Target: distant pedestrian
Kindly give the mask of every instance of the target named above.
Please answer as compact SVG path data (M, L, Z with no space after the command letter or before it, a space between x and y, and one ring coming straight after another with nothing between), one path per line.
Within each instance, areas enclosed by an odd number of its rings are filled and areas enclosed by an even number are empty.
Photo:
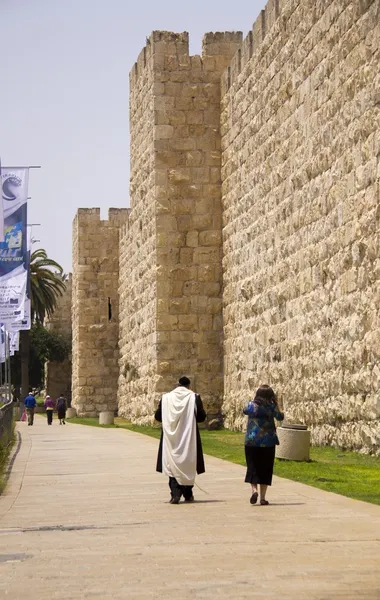
M267 505L270 503L266 500L267 487L271 485L275 455L275 446L279 444L274 419L281 421L284 419L284 414L279 410L275 394L272 388L266 385L262 385L257 391L254 400L249 402L244 409L244 414L248 416L248 421L247 430L245 438L245 451L247 467L245 482L251 484L252 488L252 494L250 500L251 504L256 504L258 497L258 484L260 487L260 505Z
M45 407L47 418L47 424L52 426L53 416L55 405L54 401L48 394L45 399L44 405Z
M155 415L156 420L162 423L162 431L158 455L156 471L164 473L168 477L171 494L170 504L178 504L183 494L186 503L194 501L193 490L196 473L200 474L205 472L202 445L197 423L205 421L206 417L201 398L190 389L190 380L186 377L181 377L177 387L171 392L163 395Z
M27 397L25 398L24 403L26 408L28 419L28 426L33 426L34 422L34 416L36 404L36 400L32 392L30 391Z
M67 403L65 398L62 393L57 400L57 408L58 416L60 423L61 424L65 424L67 405Z

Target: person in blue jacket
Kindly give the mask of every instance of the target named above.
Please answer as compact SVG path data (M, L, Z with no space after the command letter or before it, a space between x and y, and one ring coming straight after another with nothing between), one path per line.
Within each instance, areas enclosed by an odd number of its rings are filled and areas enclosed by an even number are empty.
M36 400L32 392L29 392L28 396L25 398L24 402L26 409L28 417L28 426L32 426L34 422L34 415L36 404Z
M267 487L271 485L275 455L275 446L279 444L278 437L276 431L275 420L280 421L284 420L284 415L279 409L277 402L276 396L272 388L267 385L262 385L256 392L255 398L244 408L243 413L248 416L248 421L245 439L245 451L247 466L247 470L245 482L251 484L252 488L252 494L250 500L251 504L256 504L258 497L258 486L260 486L260 505L267 505L270 503L266 500Z

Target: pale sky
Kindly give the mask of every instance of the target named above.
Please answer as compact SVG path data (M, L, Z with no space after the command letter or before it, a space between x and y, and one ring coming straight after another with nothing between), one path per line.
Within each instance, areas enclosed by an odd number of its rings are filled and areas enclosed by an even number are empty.
M42 170L31 171L29 194L29 223L40 223L42 227L34 228L33 236L41 241L34 249L40 246L67 271L71 270L71 237L72 221L78 207L101 207L102 218L106 218L108 207L129 207L128 74L152 30L188 31L190 35L191 54L200 54L202 34L209 31L242 30L246 36L266 0L243 0L236 4L222 0L194 0L187 2L170 0L0 0L0 46L1 68L0 107L0 155L4 166L42 165Z

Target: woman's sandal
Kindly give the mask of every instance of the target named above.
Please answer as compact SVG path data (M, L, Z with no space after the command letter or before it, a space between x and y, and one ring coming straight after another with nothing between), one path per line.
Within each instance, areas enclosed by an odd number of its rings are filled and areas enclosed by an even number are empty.
M258 497L258 493L256 492L254 492L251 497L250 499L250 503L252 504L256 504Z
M260 500L260 505L269 505L269 502L266 500Z

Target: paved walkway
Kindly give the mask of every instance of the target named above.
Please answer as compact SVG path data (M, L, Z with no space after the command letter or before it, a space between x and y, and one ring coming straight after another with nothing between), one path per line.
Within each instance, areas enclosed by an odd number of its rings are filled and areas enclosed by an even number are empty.
M94 599L111 600L186 599L345 600L380 600L380 507L347 499L286 480L276 479L268 497L274 503L267 507L249 505L249 487L243 483L244 468L213 458L207 458L207 473L197 479L208 495L196 489L196 504L168 505L168 491L165 478L154 471L157 443L154 439L122 430L103 429L73 425L47 427L44 419L37 417L34 428L19 424L22 440L6 493L0 500L0 597L13 600Z

